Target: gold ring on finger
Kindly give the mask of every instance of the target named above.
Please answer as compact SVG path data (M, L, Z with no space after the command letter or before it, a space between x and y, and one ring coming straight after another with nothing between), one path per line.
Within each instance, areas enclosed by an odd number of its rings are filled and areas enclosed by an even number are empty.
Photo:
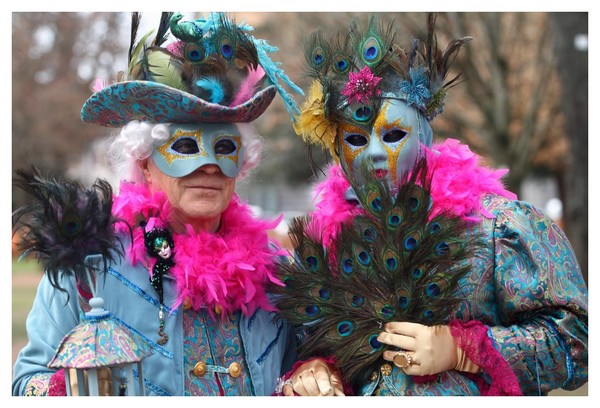
M396 353L396 354L393 358L393 363L398 367L403 369L407 368L412 364L413 364L412 356L407 353L404 351L400 351Z

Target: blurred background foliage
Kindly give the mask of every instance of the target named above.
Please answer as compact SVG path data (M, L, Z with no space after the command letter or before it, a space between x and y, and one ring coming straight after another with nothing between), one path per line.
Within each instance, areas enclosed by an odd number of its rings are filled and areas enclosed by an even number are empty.
M504 12L500 13L454 12L437 14L438 44L443 48L452 39L465 36L473 37L456 60L454 69L465 81L452 89L446 99L445 113L431 122L437 142L448 136L466 142L492 166L510 168L505 184L520 196L527 196L524 186L527 179L543 177L556 184L556 195L562 204L562 217L559 221L573 245L587 281L588 246L588 88L587 13ZM130 13L45 12L41 13L12 13L12 171L33 165L53 175L66 175L90 183L97 177L111 178L96 142L109 133L107 129L82 123L79 117L80 107L91 94L91 86L97 78L113 81L118 71L125 70L130 26ZM288 189L304 191L319 178L330 157L316 148L311 153L316 168L310 164L307 147L292 130L290 118L279 99L254 124L266 141L262 165L245 185L248 197L264 196ZM244 21L255 27L255 37L265 39L280 49L270 57L281 62L285 73L303 89L308 90L309 80L303 76L303 39L317 29L345 29L350 19L367 13L323 12L297 13L290 12L232 13L238 22ZM425 38L425 13L371 13L393 21L400 34L399 45L408 49L411 36ZM157 12L142 16L146 29L155 28L159 17ZM20 190L13 190L12 209L27 203ZM286 211L286 201L280 199L271 212ZM186 14L190 19L207 13ZM293 208L300 213L304 207Z

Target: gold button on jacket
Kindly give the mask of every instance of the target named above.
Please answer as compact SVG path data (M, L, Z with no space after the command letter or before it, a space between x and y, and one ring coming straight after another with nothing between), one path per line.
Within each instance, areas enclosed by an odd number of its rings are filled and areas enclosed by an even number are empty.
M229 371L229 375L234 378L238 378L241 374L241 367L239 363L235 362L234 362L230 364L228 371Z
M202 376L206 373L207 369L206 364L205 362L198 362L194 367L193 372L197 377L201 377Z

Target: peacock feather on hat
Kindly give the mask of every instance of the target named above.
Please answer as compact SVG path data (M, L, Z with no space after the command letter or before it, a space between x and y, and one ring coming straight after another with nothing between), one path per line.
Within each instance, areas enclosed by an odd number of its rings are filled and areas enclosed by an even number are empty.
M264 112L278 93L292 118L299 112L295 102L284 86L301 95L302 91L268 55L278 49L264 40L255 38L249 33L254 27L238 23L223 13L211 13L207 18L185 21L181 13L163 12L157 28L137 39L141 18L141 13L132 13L131 34L127 72L120 72L116 83L97 91L86 103L82 110L82 120L111 127L122 126L132 120L142 120L157 123L195 123L251 122Z

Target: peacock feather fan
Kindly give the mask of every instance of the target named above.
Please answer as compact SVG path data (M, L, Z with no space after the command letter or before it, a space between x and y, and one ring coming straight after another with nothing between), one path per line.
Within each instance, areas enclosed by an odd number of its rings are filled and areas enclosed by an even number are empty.
M369 177L363 186L352 185L364 209L364 215L357 216L351 223L342 226L335 242L327 248L323 246L319 225L309 216L296 218L290 225L290 237L296 250L293 263L278 263L279 278L285 283L284 287L274 287L275 303L281 316L304 329L304 339L299 350L301 358L334 355L340 368L345 382L356 388L375 369L386 346L376 340L385 323L395 321L409 321L429 325L446 324L453 310L461 300L459 282L469 270L468 260L476 254L480 242L467 233L467 223L461 218L443 212L433 216L430 189L431 176L425 160L421 159L411 174L404 177L397 190L391 191L386 184Z
M81 184L67 179L52 179L42 176L34 166L30 171L17 170L14 185L21 189L34 199L31 203L21 207L13 213L13 234L21 233L21 239L18 243L18 249L24 257L32 253L43 266L52 286L60 290L59 279L62 274L79 274L85 270L85 258L89 255L101 255L105 264L110 261L114 261L124 253L122 242L114 234L114 225L117 221L112 215L112 188L106 180L99 179L88 189Z

